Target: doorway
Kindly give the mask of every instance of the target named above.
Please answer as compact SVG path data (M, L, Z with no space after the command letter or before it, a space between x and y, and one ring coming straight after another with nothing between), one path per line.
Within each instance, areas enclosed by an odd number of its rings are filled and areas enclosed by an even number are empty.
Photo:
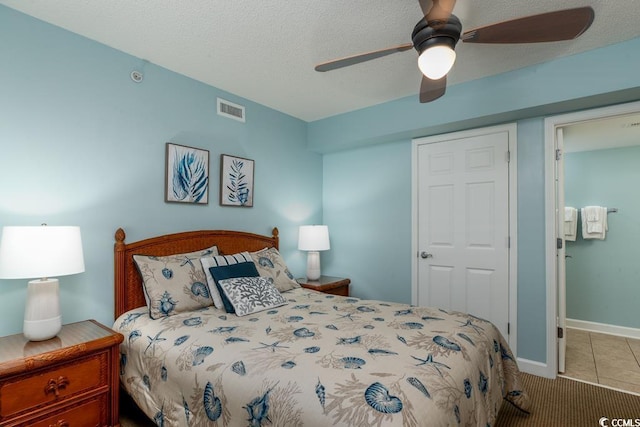
M545 211L546 233L547 297L547 376L554 378L563 367L563 340L573 332L574 336L580 334L579 329L623 335L628 335L624 328L612 327L606 323L621 324L616 322L600 321L605 310L614 311L615 307L605 307L603 295L613 293L609 280L616 280L604 270L593 270L592 277L606 275L597 282L588 282L574 272L583 272L577 264L595 266L604 256L611 256L618 261L622 258L604 245L613 243L581 240L581 217L578 226L578 242L566 241L562 232L564 206L562 193L567 187L562 171L575 175L579 159L583 159L591 170L586 176L600 177L595 185L587 179L581 178L580 192L602 184L597 190L596 195L589 197L576 197L574 186L569 186L573 195L565 205L577 204L578 211L585 205L602 205L610 208L610 213L620 206L611 206L611 194L619 189L619 185L604 183L613 175L619 175L623 163L618 160L612 169L602 175L605 162L598 157L600 151L609 155L625 156L616 145L620 146L622 138L613 136L618 126L634 127L639 120L634 119L640 112L640 102L626 104L552 117L545 120L545 147L546 157L545 166L546 206ZM620 218L617 213L609 215L611 225L615 224L616 234L610 237L611 242L629 232L629 228L616 223ZM579 148L574 141L567 145L567 135L574 134L580 135L583 130L587 130L582 136L583 144L595 144ZM564 314L568 306L564 298L566 293L573 313L569 313L571 329L567 330ZM591 297L591 307L587 307L583 300L590 287L601 294ZM582 286L567 290L562 284L566 279L571 277ZM588 138L597 132L603 132L600 143L610 144L608 147L597 147L598 139ZM575 305L577 292L582 292L580 306ZM592 317L584 316L585 310L592 310ZM619 312L624 307L624 303L617 306ZM574 320L588 318L596 321ZM583 153L570 153L583 150ZM566 265L568 273L564 275Z
M516 350L516 276L517 231L516 218L516 125L512 124L417 139L413 140L413 222L412 303L421 306L431 306L467 312L492 321L508 341L515 354Z

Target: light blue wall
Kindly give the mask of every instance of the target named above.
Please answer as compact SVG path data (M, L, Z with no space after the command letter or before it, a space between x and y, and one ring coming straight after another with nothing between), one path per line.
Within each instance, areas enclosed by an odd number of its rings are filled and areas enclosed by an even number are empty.
M620 211L608 215L609 230L604 241L596 240L584 240L580 231L575 242L567 242L566 253L571 256L566 262L567 292L567 318L635 328L640 328L637 305L640 300L640 264L638 260L638 241L640 237L640 199L638 191L640 184L640 145L635 147L567 153L565 157L565 204L578 208L593 205L616 207Z
M326 154L324 158L324 221L330 226L331 250L322 254L324 263L328 266L324 270L334 275L351 277L351 293L357 297L411 303L411 141L406 140L338 153Z
M82 233L86 268L85 273L60 278L64 323L92 317L108 324L113 320L113 234L118 227L124 227L130 242L163 233L207 228L234 229L269 234L272 226L279 226L282 253L294 274L304 275L305 258L297 249L297 225L322 222L322 156L306 150L306 123L299 120L200 83L89 40L0 6L0 85L0 225L80 225ZM166 141L209 150L211 186L208 206L168 204L163 201ZM253 209L218 206L219 157L223 153L255 159L255 196ZM26 280L0 280L0 335L21 332L26 290ZM247 124L223 118L216 114L216 96L246 105ZM133 69L143 69L145 77L141 84L134 83L128 76ZM39 262L37 252L32 262Z

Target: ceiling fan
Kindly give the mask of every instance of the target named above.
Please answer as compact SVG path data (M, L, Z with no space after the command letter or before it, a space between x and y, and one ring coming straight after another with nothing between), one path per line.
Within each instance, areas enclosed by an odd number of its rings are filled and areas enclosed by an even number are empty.
M415 48L419 55L418 66L423 75L420 90L420 103L430 102L444 95L446 88L446 75L452 67L456 57L454 48L460 38L465 43L481 43L504 44L549 42L575 39L589 28L594 18L594 10L589 6L562 10L518 18L472 29L461 34L462 26L460 21L452 12L456 0L418 0L424 16L415 26L411 36L412 42L329 61L316 65L315 70L321 72L333 70L375 59L397 52L401 52Z

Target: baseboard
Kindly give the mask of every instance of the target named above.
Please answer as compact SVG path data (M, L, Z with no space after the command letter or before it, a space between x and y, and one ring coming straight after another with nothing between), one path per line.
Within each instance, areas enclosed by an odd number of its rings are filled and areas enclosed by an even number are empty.
M640 329L599 323L573 319L566 319L566 324L567 328L579 329L591 332L598 332L630 338L640 339Z
M556 372L549 372L549 366L545 363L530 360L521 358L517 358L518 366L521 372L547 378L554 379L556 378Z

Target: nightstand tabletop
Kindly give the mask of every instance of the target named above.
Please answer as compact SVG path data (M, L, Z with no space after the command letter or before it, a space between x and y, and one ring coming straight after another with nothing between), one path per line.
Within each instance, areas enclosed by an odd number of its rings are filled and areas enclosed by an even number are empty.
M54 338L44 341L29 341L21 334L0 337L0 375L10 374L41 366L45 366L67 358L72 354L79 355L85 352L103 348L122 342L123 336L93 320L87 320L79 322L63 325L61 332Z
M298 278L297 281L302 287L320 292L338 294L345 296L348 296L348 287L351 281L347 278L322 275L318 280L308 280L305 278Z

